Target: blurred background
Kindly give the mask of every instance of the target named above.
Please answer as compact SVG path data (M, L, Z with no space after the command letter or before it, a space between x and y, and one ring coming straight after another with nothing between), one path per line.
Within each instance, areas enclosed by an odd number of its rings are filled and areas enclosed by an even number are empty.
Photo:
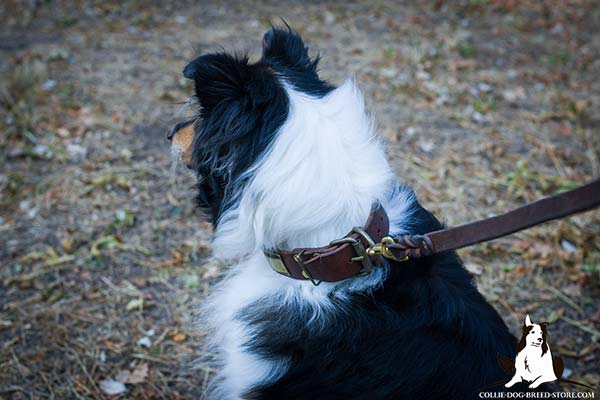
M415 189L422 202L451 226L498 213L539 197L575 187L600 175L600 8L596 1L482 0L402 2L388 1L301 2L289 1L1 1L0 10L0 399L196 399L211 370L193 361L202 355L202 326L193 327L196 309L224 268L209 261L211 230L193 207L193 178L171 162L165 131L182 114L192 86L181 77L184 64L200 53L217 49L245 51L257 58L263 32L282 17L303 36L313 52L322 54L321 75L337 84L354 77L365 94L398 175ZM526 312L536 321L549 321L552 351L564 357L569 378L598 386L600 379L600 213L596 211L557 221L500 240L459 251L482 292L500 313L516 335Z

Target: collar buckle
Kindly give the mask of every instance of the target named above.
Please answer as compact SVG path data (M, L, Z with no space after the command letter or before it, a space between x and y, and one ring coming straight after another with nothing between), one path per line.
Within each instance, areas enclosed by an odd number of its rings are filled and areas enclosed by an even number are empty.
M347 243L351 245L357 255L349 260L355 262L360 262L362 265L362 269L356 276L360 277L368 275L374 267L383 265L381 258L376 258L376 264L373 263L368 253L368 249L364 246L362 241L357 238L350 236L348 236L343 238L337 239L329 243L329 246L341 245ZM369 245L369 248L375 244L371 236L362 228L356 227L351 230L365 239Z

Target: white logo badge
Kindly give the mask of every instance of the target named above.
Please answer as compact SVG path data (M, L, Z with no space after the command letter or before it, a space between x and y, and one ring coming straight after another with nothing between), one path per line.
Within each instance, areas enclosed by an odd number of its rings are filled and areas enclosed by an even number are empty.
M528 314L524 320L523 333L517 348L517 355L515 361L515 373L511 380L504 386L508 388L519 382L530 382L529 388L534 389L543 383L556 381L562 375L563 365L560 358L553 359L547 339L547 323L533 324Z

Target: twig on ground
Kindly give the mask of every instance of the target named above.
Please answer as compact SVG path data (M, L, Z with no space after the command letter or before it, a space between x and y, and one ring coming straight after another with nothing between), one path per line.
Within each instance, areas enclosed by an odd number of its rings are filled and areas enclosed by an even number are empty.
M570 324L586 332L591 334L594 341L600 340L600 331L597 330L593 328L587 326L578 321L577 321L565 316L562 316L559 318Z
M567 304L579 312L582 312L582 308L567 296L564 294L558 289L550 285L546 284L543 280L537 278L536 283L537 283L550 291Z
M83 373L84 373L92 387L97 391L99 391L99 389L96 384L93 378L89 373L87 369L76 351L71 350L70 353L73 354L75 359L77 363L80 367Z

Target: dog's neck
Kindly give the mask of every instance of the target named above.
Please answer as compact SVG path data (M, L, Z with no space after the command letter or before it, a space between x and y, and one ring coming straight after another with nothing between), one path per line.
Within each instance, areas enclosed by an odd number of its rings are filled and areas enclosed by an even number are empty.
M540 353L540 354L542 353L542 349L541 346L536 346L529 344L531 345L527 345L525 349L526 352L535 354Z
M237 205L224 213L216 232L214 245L215 255L220 258L242 257L268 249L322 246L347 233L352 227L364 225L374 201L383 201L392 187L393 176L382 149L376 139L373 124L365 109L362 95L352 82L348 82L321 99L310 98L286 86L290 102L289 115L272 146L247 175L248 182L243 189Z

